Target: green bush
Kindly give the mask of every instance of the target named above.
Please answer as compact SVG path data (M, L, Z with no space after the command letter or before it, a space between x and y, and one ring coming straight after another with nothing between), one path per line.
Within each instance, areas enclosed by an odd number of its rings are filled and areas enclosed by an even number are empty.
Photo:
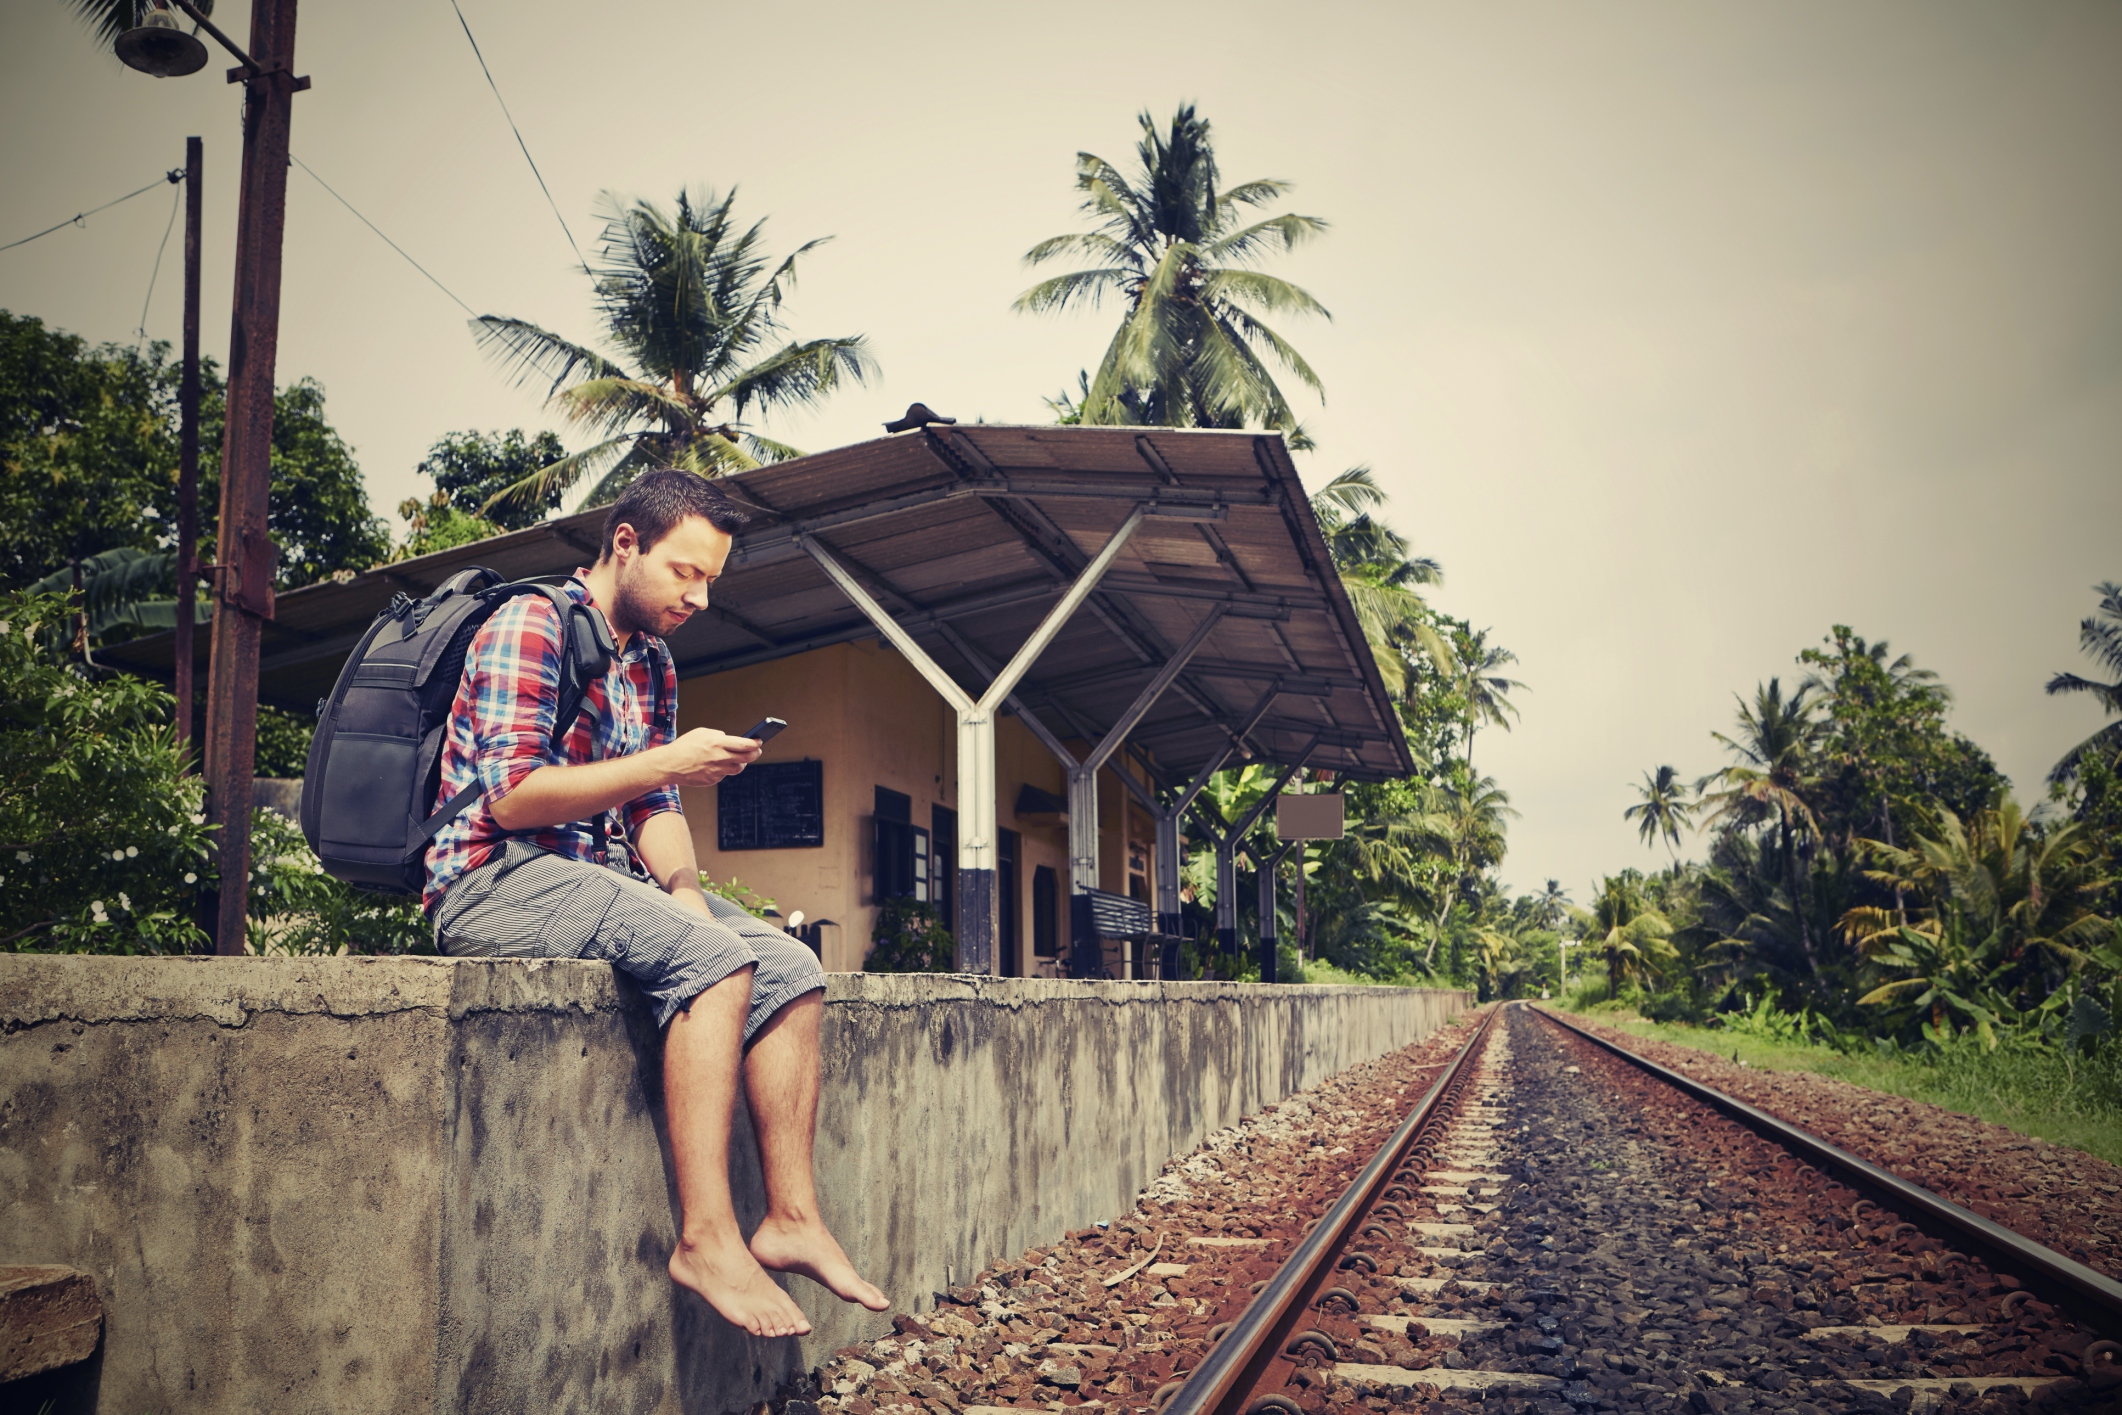
M1699 998L1686 988L1680 988L1642 998L1637 1006L1641 1014L1652 1021L1669 1023L1678 1022L1700 1024L1706 1020L1707 1010Z
M135 954L185 952L205 944L195 920L200 892L215 880L200 780L186 774L187 757L173 736L171 695L157 685L121 675L94 680L59 656L68 634L69 610L61 595L0 594L0 929L0 946L21 950Z
M955 942L952 933L937 920L931 905L906 899L889 900L879 912L873 932L873 946L863 966L866 971L907 973L920 972L949 973L955 968Z
M261 810L254 814L252 841L252 879L249 897L250 949L256 953L300 955L434 953L432 930L417 899L385 896L363 891L327 875L295 824L271 811Z
M0 945L15 951L163 954L202 950L210 941L197 922L202 892L218 884L217 863L204 813L204 784L173 735L173 699L162 686L121 674L93 677L63 656L70 615L63 596L0 593L0 929ZM254 814L248 905L254 951L298 954L433 951L418 902L366 894L326 875L294 824L262 809Z

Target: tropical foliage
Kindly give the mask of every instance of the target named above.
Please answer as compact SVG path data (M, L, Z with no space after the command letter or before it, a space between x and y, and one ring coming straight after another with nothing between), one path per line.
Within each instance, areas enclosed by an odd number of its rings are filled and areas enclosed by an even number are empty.
M170 625L173 610L179 370L166 344L95 347L33 319L0 311L0 528L0 588L78 587L97 626L84 637L88 645ZM277 585L283 591L386 560L390 545L383 524L370 513L362 475L350 449L329 422L322 385L300 378L275 395L269 532L278 553ZM210 556L217 527L225 384L215 361L204 360L201 372L200 544Z
M1999 1047L2095 1054L2122 1068L2113 1014L2122 1002L2122 831L2115 798L2116 723L2097 730L2057 765L2048 801L2027 809L1983 751L1949 726L1950 692L1934 673L1841 625L1797 659L1809 673L1794 691L1773 677L1737 704L1732 730L1710 734L1729 760L1689 792L1670 765L1648 774L1627 810L1647 846L1664 842L1676 862L1652 877L1627 870L1602 882L1600 900L1632 896L1664 918L1663 945L1631 955L1608 948L1618 907L1578 921L1603 996L1630 996L1647 1014L1847 1047L1917 1046L1939 1060ZM2098 613L2081 624L2081 644L2105 675L2122 668L2122 595L2101 583ZM2049 691L2086 695L2114 715L2111 684L2058 673ZM1701 861L1678 861L1679 838L1698 823L1708 838Z
M1053 314L1114 297L1123 316L1096 369L1084 378L1079 396L1056 402L1064 421L1090 424L1220 428L1260 427L1288 433L1294 446L1306 445L1295 414L1269 367L1270 362L1323 398L1320 377L1266 318L1288 315L1328 315L1323 305L1300 287L1257 268L1262 259L1291 250L1325 230L1324 220L1290 213L1262 214L1288 194L1290 182L1263 178L1223 187L1208 121L1183 104L1162 129L1145 110L1132 172L1089 152L1078 153L1076 183L1091 230L1044 239L1024 256L1030 266L1066 259L1086 264L1032 286L1015 301L1018 311Z
M797 261L824 243L814 239L778 261L764 248L763 221L744 226L735 216L735 189L726 194L681 192L670 210L645 200L626 202L608 193L601 199L604 224L591 277L611 355L518 318L486 315L470 322L475 339L519 382L543 386L549 403L595 439L587 448L552 460L493 493L477 509L487 519L534 509L587 480L589 503L607 502L642 469L670 465L710 477L798 455L744 421L748 415L808 409L849 382L863 382L876 368L862 335L799 340L785 338L782 306L795 285Z
M71 655L71 606L64 596L0 592L0 916L8 921L0 946L8 951L149 954L195 952L208 942L198 923L206 894L220 883L203 808L203 784L173 735L173 702L165 688L128 675L99 673ZM281 952L414 951L431 946L417 904L363 894L325 876L292 823L260 810L253 826L254 870L247 895L256 949Z

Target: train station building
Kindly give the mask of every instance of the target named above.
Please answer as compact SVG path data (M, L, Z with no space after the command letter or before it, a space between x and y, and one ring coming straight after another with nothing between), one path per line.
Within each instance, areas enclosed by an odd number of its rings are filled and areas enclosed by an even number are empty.
M1308 766L1345 781L1403 775L1411 764L1396 716L1281 438L1244 432L936 424L729 477L723 485L751 516L707 609L670 639L681 682L679 726L739 731L767 714L789 722L758 765L715 789L683 793L703 872L769 897L834 972L861 969L881 909L897 897L927 902L958 939L960 971L1014 976L1157 977L1170 965L1179 928L1181 838L1195 794L1216 769L1248 760L1273 765L1286 781ZM362 630L397 595L422 596L465 567L484 564L508 578L566 574L597 557L603 509L281 595L261 648L261 699L306 714L325 695ZM116 666L168 673L167 635L103 653ZM1216 837L1225 825L1196 814L1193 838ZM1219 895L1235 897L1234 859Z

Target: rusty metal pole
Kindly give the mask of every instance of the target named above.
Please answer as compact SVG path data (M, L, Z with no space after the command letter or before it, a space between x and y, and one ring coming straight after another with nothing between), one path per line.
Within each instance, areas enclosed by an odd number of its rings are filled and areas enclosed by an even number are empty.
M184 297L180 394L180 464L177 488L177 563L174 680L177 737L188 750L193 738L194 627L197 581L197 505L199 438L199 338L201 271L201 211L203 176L202 139L194 135L186 140L186 180Z
M271 439L292 95L308 84L292 75L297 0L254 0L249 51L258 69L232 69L228 79L246 86L226 422L215 576L215 604L206 748L209 821L218 827L220 876L215 951L225 956L245 953L260 635L263 622L273 616L274 551L268 535Z

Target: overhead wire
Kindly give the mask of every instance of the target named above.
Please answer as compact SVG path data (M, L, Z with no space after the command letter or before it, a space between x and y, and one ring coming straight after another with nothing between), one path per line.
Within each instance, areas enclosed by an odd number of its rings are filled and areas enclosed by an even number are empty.
M157 251L137 328L136 348L147 339L145 324L159 275L159 269L184 193L181 187L173 194L172 209Z
M476 318L477 312L393 240L332 187L300 158L291 152L290 160L310 176L313 180L427 279L468 314Z
M587 274L590 269L543 177L498 87L457 0L450 1L474 54L523 154L579 263Z
M184 175L183 169L173 169L158 180L101 205L87 210L27 237L0 246L0 251L10 250L71 226L80 225L87 217L102 212L151 190L164 182L174 184L180 182Z

